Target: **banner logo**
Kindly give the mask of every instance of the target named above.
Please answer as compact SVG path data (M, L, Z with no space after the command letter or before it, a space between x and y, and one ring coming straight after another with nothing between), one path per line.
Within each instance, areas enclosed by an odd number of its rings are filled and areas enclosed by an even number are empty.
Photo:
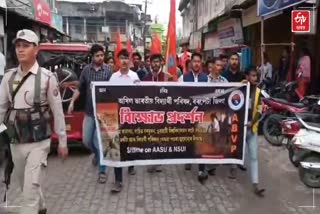
M241 109L244 104L244 96L243 92L239 90L234 90L236 91L231 92L229 96L228 101L229 106L232 110L237 111Z

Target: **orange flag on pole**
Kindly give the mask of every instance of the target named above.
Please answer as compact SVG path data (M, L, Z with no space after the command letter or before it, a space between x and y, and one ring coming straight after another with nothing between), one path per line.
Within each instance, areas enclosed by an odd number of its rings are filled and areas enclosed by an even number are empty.
M119 61L117 56L120 51L122 50L122 46L121 37L119 32L117 32L116 43L115 56L114 54L115 60L115 64L118 69L120 65L119 66Z
M131 62L132 60L132 58L133 50L131 41L130 36L127 36L127 49L129 53L130 57Z
M170 11L168 28L167 39L166 61L166 63L168 71L172 76L174 80L177 80L177 71L176 52L176 0L170 0Z
M162 52L162 47L161 40L158 34L156 34L152 39L151 47L150 49L150 53L151 55L156 54L161 54Z

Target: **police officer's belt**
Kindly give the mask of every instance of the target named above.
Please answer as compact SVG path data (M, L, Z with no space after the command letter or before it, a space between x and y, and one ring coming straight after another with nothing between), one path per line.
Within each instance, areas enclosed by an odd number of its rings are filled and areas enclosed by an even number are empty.
M9 80L9 90L12 97L12 102L9 110L6 117L5 123L7 127L7 133L11 139L11 143L15 144L20 143L27 143L38 142L50 138L51 134L51 116L48 105L41 106L41 101L40 97L41 93L41 70L40 66L35 77L34 92L34 102L32 107L23 109L14 109L14 103L16 94L23 84L31 74L30 72L22 79L18 86L17 86L14 91L13 86L14 80L17 73L17 70L12 74Z

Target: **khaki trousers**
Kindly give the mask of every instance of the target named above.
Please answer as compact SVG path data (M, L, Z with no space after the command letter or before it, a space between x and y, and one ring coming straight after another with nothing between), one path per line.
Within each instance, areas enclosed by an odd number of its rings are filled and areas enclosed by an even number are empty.
M14 170L13 177L17 179L21 188L23 197L21 211L20 209L20 214L38 214L38 210L45 208L44 198L41 189L41 181L43 178L44 169L47 165L47 157L50 150L50 146L51 140L47 139L43 141L27 144L15 144L11 145L11 148L14 166Z

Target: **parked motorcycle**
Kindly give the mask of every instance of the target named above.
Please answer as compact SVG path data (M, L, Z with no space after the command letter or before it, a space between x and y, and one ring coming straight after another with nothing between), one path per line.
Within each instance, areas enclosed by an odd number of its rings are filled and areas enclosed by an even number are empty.
M295 112L309 112L312 108L311 106L300 103L291 103L283 99L273 98L269 98L263 98L263 102L267 107L263 115L262 121L263 119L262 131L266 140L273 146L280 146L283 144L284 136L282 133L281 121L289 117L293 117Z
M283 144L285 144L288 151L288 154L290 162L296 167L300 166L298 161L294 160L294 154L296 147L293 145L292 140L296 134L300 131L301 127L300 123L297 118L293 117L294 118L288 118L282 121L281 122L282 134L284 137Z
M296 135L293 139L293 145L297 148L294 152L294 160L300 163L299 166L299 175L302 182L307 186L311 188L320 188L320 140L319 142L320 134L320 114L312 114L308 113L306 114L296 114L297 117L302 126L302 128Z

